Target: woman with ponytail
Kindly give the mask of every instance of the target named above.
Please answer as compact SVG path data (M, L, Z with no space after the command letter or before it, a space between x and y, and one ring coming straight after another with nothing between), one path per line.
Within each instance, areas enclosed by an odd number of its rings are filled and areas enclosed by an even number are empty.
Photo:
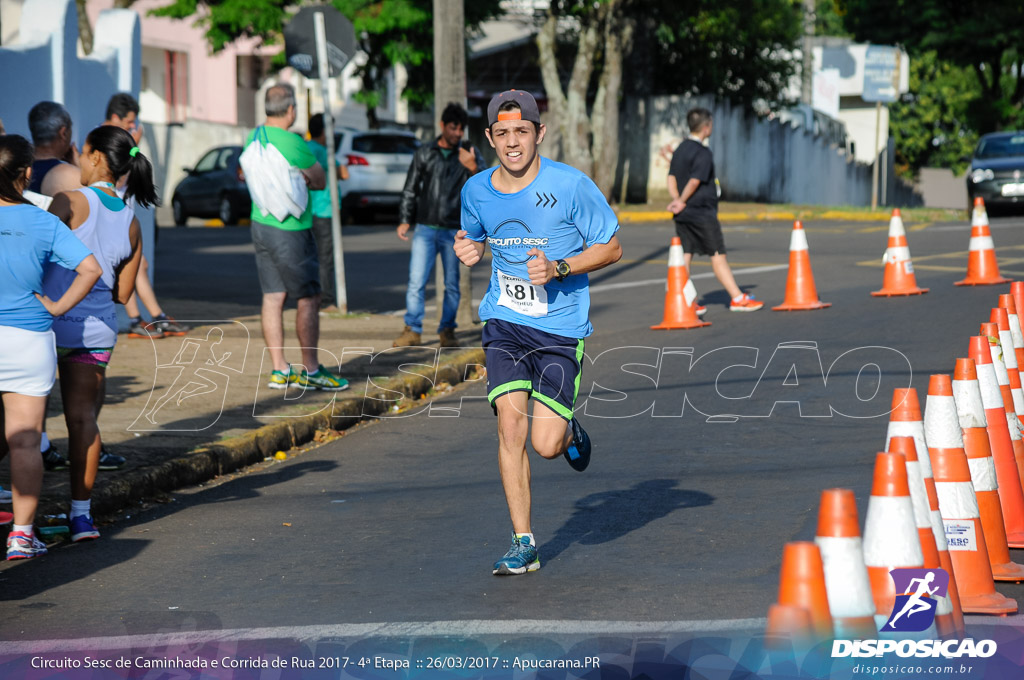
M26 559L45 554L46 546L34 536L33 524L43 477L43 465L38 451L47 397L54 383L57 361L52 325L54 316L62 315L81 301L100 278L102 269L90 250L55 217L30 204L22 195L30 180L34 147L19 135L0 136L0 435L0 458L10 452L14 515L13 528L7 539L7 560ZM68 284L59 295L42 295L44 268L49 262L66 267Z
M105 372L117 339L116 303L125 304L132 294L141 259L141 228L132 211L116 191L116 181L127 174L125 197L145 206L157 203L151 165L128 132L114 126L100 126L88 134L80 158L82 189L56 194L50 208L97 257L104 272L83 301L69 312L54 321L65 419L69 435L68 454L71 478L70 534L72 542L99 538L91 514L91 492L98 471L101 443L97 419L105 391ZM43 287L47 293L58 293L68 286L70 272L60 267L50 267Z

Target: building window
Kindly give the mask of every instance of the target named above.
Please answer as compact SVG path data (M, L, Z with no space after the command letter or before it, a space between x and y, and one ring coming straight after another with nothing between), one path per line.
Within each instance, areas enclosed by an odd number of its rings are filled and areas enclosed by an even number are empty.
M165 77L164 81L168 123L184 123L187 117L188 97L188 73L187 54L183 52L165 51Z

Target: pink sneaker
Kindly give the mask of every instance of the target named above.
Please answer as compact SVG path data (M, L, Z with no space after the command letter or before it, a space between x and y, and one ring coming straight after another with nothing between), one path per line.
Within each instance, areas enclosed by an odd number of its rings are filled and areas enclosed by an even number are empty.
M752 312L761 309L764 305L764 303L756 300L748 294L743 294L739 301L733 300L730 304L730 311L735 312Z

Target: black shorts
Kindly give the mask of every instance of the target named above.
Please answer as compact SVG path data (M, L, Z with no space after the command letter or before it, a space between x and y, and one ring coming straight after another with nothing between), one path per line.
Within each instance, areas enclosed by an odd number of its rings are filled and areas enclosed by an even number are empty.
M697 221L679 221L675 223L677 235L681 238L683 244L684 252L694 255L705 255L726 254L726 250L721 225L716 215Z
M255 251L257 268L261 290L264 294L285 292L292 298L308 298L320 293L319 268L316 245L312 229L289 231L252 221L251 233Z
M567 421L572 420L582 372L582 359L584 352L584 340L557 335L498 319L487 320L483 330L482 339L486 357L488 398L492 406L497 398L510 392L525 391Z

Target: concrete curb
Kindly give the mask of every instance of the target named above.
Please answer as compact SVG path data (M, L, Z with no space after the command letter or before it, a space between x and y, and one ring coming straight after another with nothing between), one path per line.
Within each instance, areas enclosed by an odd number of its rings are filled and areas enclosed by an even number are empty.
M241 436L201 446L162 464L136 469L109 479L94 489L92 500L93 515L101 516L115 513L143 500L184 487L195 485L259 462L281 450L287 450L313 441L317 430L331 429L345 430L362 421L389 412L401 397L416 399L442 381L454 385L465 381L472 367L484 366L484 351L480 347L441 357L435 367L415 372L403 370L402 375L393 377L363 394L334 401L333 418L325 412L291 418L284 422L265 425ZM40 505L37 515L66 513L66 503L48 502Z
M875 222L889 222L891 214L887 212L869 212L829 210L819 213L806 211L796 212L789 211L735 212L721 212L718 216L721 223L728 223L751 221L778 221L782 220L811 219ZM617 213L621 224L635 224L657 222L672 222L672 214L667 211L627 211Z

